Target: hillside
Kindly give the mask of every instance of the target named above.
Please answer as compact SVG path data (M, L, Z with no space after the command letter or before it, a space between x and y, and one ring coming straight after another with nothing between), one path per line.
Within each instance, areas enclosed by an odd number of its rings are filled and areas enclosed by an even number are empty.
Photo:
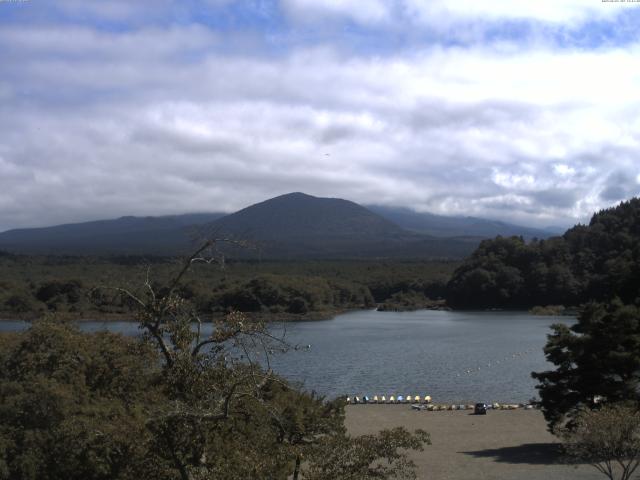
M155 254L173 254L188 248L190 244L190 236L204 224L212 222L223 216L223 213L205 213L156 217L137 217L129 216L111 220L104 220L39 228L17 229L0 233L0 249L14 252L36 254L136 254L140 253Z
M615 207L595 213L588 225L578 225L570 229L563 236L527 243L516 237L495 239L483 241L475 252L457 269L448 285L447 302L453 306L463 308L527 308L536 305L577 305L590 300L609 300L616 296L629 303L640 299L640 198L634 198Z
M214 227L226 233L248 236L252 238L285 240L289 238L309 238L318 236L339 238L368 239L376 236L388 238L401 236L407 233L402 228L367 209L351 201L335 198L320 198L297 192L276 197L248 207L218 220L214 223Z
M439 237L458 237L462 236L471 237L492 238L499 235L504 236L522 236L526 239L539 238L547 238L562 232L555 229L536 229L494 220L472 217L443 216L425 212L421 213L407 208L372 205L367 208L408 231Z

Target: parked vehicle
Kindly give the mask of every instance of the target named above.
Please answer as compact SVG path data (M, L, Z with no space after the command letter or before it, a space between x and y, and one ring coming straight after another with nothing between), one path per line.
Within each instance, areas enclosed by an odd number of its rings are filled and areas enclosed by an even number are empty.
M486 415L487 413L487 405L483 403L476 403L474 407L474 414L479 415Z

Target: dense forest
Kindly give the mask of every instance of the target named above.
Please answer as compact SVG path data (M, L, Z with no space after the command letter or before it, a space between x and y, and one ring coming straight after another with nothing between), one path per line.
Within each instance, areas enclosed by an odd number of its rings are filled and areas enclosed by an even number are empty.
M384 309L404 309L439 305L444 297L446 282L458 263L421 261L307 261L285 262L227 261L225 265L195 265L189 277L181 286L181 295L189 300L200 313L220 316L235 309L257 316L285 319L311 319L324 318L344 310L380 307ZM162 283L174 271L177 260L173 258L132 256L101 258L93 257L27 256L5 254L0 257L0 318L34 318L48 312L72 318L131 318L131 303L116 288L135 290L147 280L156 285Z
M546 240L533 240L527 244L521 237L498 238L483 241L475 252L456 270L447 286L447 303L455 308L529 308L538 305L556 305L575 306L590 300L606 301L616 296L628 304L638 299L640 283L640 199L635 198L618 206L595 213L588 225L578 225L568 230L564 235Z

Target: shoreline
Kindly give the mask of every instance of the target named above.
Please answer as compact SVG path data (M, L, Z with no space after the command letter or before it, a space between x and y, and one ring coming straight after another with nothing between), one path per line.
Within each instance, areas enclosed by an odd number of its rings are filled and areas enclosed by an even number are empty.
M303 315L284 313L279 314L267 313L243 312L250 318L256 321L264 321L268 323L277 322L283 323L294 322L308 322L330 320L339 315L356 311L365 311L370 309L347 309L331 311L313 312ZM111 323L119 322L138 323L138 320L131 318L136 314L130 314L108 313L100 317L91 317L90 314L82 314L63 312L55 316L61 320L81 323L92 322ZM0 322L10 322L14 321L31 322L35 321L41 318L49 312L43 312L42 315L31 314L22 316L16 315L12 317L6 316L0 313ZM224 318L225 314L208 314L201 317L204 322L210 322L215 320Z
M372 308L362 308L340 309L310 312L305 314L258 312L243 312L249 317L258 321L286 323L293 322L310 322L331 320L337 316L348 313L369 311L376 312L391 312L404 313L422 311L446 311L456 313L489 313L493 312L521 314L525 313L535 316L575 317L575 311L559 314L541 313L534 313L526 309L487 309L479 310L453 309L447 306L429 307L422 306L408 309L388 309L380 308L382 304ZM92 313L60 312L61 313L48 312L6 315L6 312L0 312L0 322L20 321L31 322L52 313L59 319L77 322L100 322L104 323L117 322L137 322L131 313L103 313L95 312L96 316L91 318ZM204 321L209 322L215 319L222 318L226 315L223 313L202 315Z

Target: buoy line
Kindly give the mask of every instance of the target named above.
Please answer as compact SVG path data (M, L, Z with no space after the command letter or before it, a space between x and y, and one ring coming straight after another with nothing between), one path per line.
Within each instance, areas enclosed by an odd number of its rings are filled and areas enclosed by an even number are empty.
M506 364L510 361L525 357L537 349L531 348L524 351L510 353L503 357L499 359L491 360L493 361L484 362L480 365L477 365L472 367L466 368L461 372L456 372L456 377L471 376L479 372L483 371L483 368L491 368L499 366Z

